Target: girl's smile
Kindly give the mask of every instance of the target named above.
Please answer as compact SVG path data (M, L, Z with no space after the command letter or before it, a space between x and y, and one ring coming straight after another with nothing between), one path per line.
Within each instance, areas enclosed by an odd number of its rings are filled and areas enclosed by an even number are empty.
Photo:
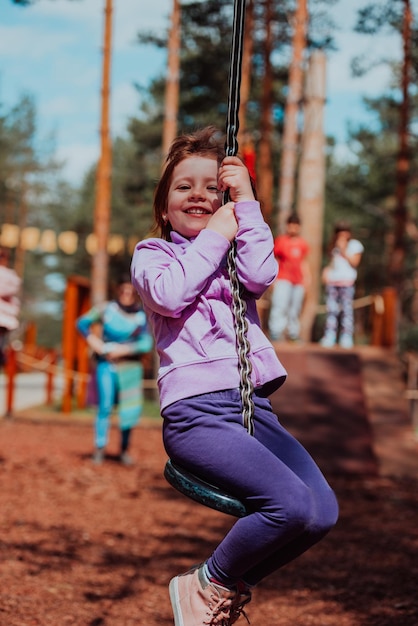
M183 160L175 167L168 194L166 217L175 231L187 238L194 237L207 226L210 218L217 210L221 204L221 195L218 190L218 165L215 158L201 156L192 156Z

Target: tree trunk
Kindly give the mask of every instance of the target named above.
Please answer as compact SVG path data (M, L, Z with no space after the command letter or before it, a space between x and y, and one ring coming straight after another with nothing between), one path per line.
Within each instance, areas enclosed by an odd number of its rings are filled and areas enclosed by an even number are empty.
M96 199L94 215L94 231L97 249L93 255L91 280L92 286L91 300L94 305L99 304L107 299L108 291L108 266L109 262L107 249L111 210L111 146L109 122L110 78L111 53L112 15L112 0L105 0L105 24L104 33L101 113L101 127L100 131L101 143L101 153L98 165L96 183Z
M168 65L166 81L165 98L165 110L164 119L162 148L163 158L165 158L173 141L177 134L177 123L179 103L179 81L180 59L180 31L181 9L179 0L173 0L173 6L171 20L171 26L168 44Z
M239 125L238 140L239 145L246 142L246 119L247 109L251 85L251 76L253 49L254 5L254 0L247 0L243 50L242 65L242 73L240 91Z
M390 283L398 289L402 288L405 276L405 237L408 217L406 201L410 166L409 141L409 91L411 60L411 34L412 14L410 0L404 0L403 41L403 52L402 83L401 87L403 96L400 108L399 137L399 149L396 172L396 206L394 214L394 227L392 248L389 259L389 271Z
M272 48L272 0L266 0L265 7L265 32L264 55L264 72L262 100L262 108L260 125L261 135L259 147L258 189L264 216L267 222L271 221L272 207L273 182L271 137L272 133L272 88L273 82L271 58Z
M293 21L294 30L292 44L292 59L289 71L288 93L285 110L279 185L279 192L277 228L278 232L284 232L287 219L292 210L294 200L295 178L299 145L298 114L302 98L304 70L304 56L306 45L306 37L308 16L307 5L307 0L298 0L297 6Z
M302 224L301 233L308 243L310 250L308 261L312 278L310 287L307 291L304 307L301 318L301 337L308 342L311 338L313 325L319 300L322 251L325 175L325 140L323 126L325 95L326 60L324 52L317 50L311 56L306 79L304 114L304 127L302 139L302 148L298 182L298 201L297 205Z

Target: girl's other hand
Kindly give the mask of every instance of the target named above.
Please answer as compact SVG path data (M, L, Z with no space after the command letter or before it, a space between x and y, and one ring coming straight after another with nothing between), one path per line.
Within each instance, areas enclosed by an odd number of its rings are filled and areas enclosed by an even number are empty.
M224 192L228 190L230 198L233 202L248 201L254 201L254 195L248 170L241 160L237 157L227 156L224 159L218 173L218 186L220 191Z
M217 209L217 210L210 218L207 224L206 228L214 231L223 236L228 240L231 241L235 238L238 228L234 210L234 202L229 202Z

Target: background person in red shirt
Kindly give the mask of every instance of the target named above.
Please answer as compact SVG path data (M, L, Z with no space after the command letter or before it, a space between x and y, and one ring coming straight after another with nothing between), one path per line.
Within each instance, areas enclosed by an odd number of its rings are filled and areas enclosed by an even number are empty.
M300 218L295 214L291 214L287 220L286 233L275 238L274 252L279 264L278 276L273 288L272 298L268 326L271 340L281 340L286 337L293 342L299 339L300 325L299 319L306 290L310 283L310 272L306 258L310 248L307 243L300 235Z

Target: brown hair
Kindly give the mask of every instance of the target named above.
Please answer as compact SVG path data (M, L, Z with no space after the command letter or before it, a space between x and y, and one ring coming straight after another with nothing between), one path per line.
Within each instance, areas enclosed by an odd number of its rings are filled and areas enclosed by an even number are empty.
M163 239L170 240L170 234L172 229L171 224L163 218L167 211L167 199L174 169L180 162L187 158L194 156L199 156L213 158L220 165L225 155L223 145L220 140L220 132L214 126L208 126L193 133L180 136L175 139L172 144L166 159L163 173L157 185L154 196L154 221L153 234L160 234Z
M295 213L293 213L288 216L286 224L295 224L300 225L301 223L299 216Z
M335 224L330 242L328 246L328 252L331 257L333 249L334 250L339 233L346 232L350 233L350 239L352 231L351 226L347 221L340 221Z

